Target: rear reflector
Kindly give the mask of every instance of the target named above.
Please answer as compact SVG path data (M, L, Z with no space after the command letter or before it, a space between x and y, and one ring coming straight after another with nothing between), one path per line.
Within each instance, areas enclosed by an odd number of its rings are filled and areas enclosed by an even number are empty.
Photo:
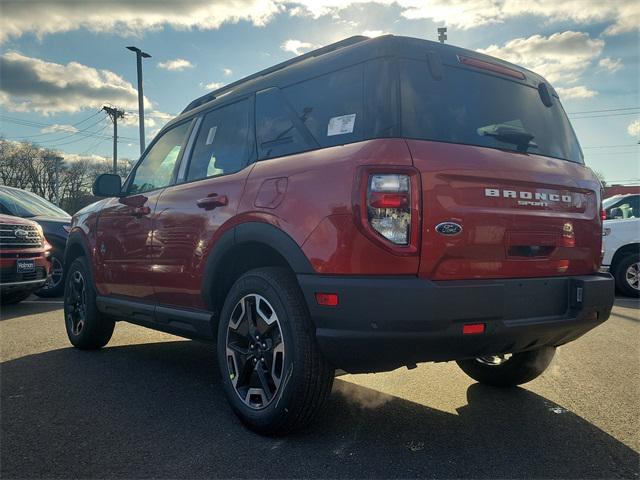
M485 329L485 324L481 323L477 324L467 324L463 326L463 333L464 335L473 334L479 334L484 333Z
M339 302L337 294L329 293L315 293L316 301L319 305L328 306L337 306Z

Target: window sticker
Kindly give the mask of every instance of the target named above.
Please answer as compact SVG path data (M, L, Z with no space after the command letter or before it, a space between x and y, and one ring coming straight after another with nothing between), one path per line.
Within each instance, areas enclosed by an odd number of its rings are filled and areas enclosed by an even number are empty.
M205 145L210 145L212 144L217 131L217 126L214 126L210 128L206 139Z
M327 136L332 136L337 135L348 134L353 133L356 116L356 114L351 114L335 117L330 118L328 125L327 132Z

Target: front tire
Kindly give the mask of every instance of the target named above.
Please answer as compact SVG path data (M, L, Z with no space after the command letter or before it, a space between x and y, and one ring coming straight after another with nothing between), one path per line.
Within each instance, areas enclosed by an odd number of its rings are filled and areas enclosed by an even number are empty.
M633 297L640 297L640 254L636 253L633 253L626 256L619 261L615 269L614 273L616 285L622 294Z
M253 270L246 273L237 280L227 296L221 314L218 330L218 359L224 389L231 407L245 425L258 433L272 435L284 434L308 425L318 413L330 394L333 381L333 370L322 355L316 342L314 328L309 316L304 299L295 278L287 269L271 267Z
M556 351L556 347L545 347L538 349L509 355L497 355L457 361L460 368L471 378L483 384L499 387L512 387L532 381L544 372L551 362Z
M77 348L91 350L100 348L106 345L111 338L115 325L114 321L101 315L98 311L96 304L96 295L87 262L83 256L74 260L68 270L65 285L64 310L66 331L70 342Z

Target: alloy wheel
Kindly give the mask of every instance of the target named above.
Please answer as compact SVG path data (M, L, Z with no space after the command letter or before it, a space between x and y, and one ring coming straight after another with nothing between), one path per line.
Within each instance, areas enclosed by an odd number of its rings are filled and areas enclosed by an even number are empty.
M626 281L632 288L636 290L640 290L640 262L636 262L631 264L627 269L625 273L625 277Z
M53 256L51 258L51 270L50 275L47 280L42 290L52 290L58 287L62 280L63 276L63 266L61 261L57 257Z
M482 364L489 366L498 366L502 365L510 359L513 354L504 354L485 356L476 358L476 361Z
M86 319L86 282L81 272L77 270L73 272L69 281L69 287L66 300L67 310L66 316L71 331L73 335L79 335L83 329Z
M226 353L228 374L236 393L246 406L256 410L264 408L274 400L281 384L284 370L285 346L279 319L272 305L263 297L257 294L249 294L240 299L233 309L228 326L226 338Z

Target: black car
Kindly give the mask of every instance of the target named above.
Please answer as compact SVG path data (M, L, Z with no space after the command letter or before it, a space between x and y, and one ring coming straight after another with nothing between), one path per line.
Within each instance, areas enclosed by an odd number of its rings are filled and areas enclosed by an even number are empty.
M51 275L44 287L34 293L40 297L53 297L62 295L64 288L64 281L63 263L64 251L70 227L71 218L68 213L46 200L31 192L16 188L4 186L0 186L0 213L30 219L41 225L46 239L53 247L51 257Z

